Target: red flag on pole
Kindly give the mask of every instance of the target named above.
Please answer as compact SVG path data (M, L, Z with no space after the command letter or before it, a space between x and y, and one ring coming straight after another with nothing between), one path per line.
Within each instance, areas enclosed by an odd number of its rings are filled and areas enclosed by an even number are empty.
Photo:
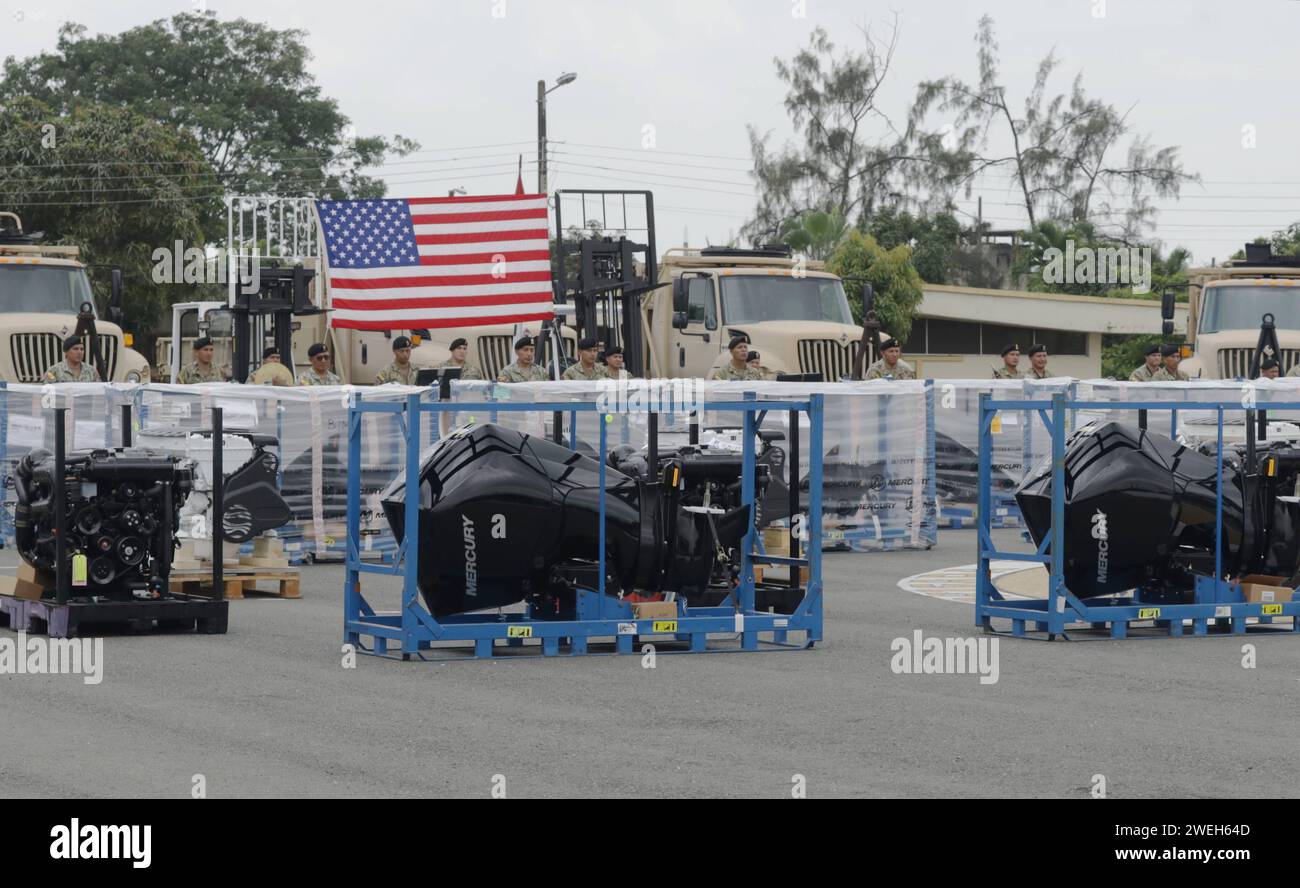
M519 157L519 170L515 195L521 195L525 194L524 184L522 178L522 153Z

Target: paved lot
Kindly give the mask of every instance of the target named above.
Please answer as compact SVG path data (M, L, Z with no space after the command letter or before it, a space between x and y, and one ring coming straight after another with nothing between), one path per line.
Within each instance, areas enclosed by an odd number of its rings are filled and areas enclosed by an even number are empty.
M504 775L509 796L789 796L793 774L806 776L809 796L1086 796L1094 773L1106 775L1109 796L1295 796L1300 790L1294 715L1300 694L1300 637L1254 637L1259 668L1243 669L1240 638L1047 643L1002 640L999 682L982 686L975 675L896 675L890 670L891 641L919 630L938 636L973 634L970 606L899 590L900 578L973 560L973 534L953 530L930 552L827 555L827 640L810 652L659 657L653 670L642 668L640 656L420 663L361 658L355 670L340 668L342 568L321 565L305 570L302 601L250 600L233 603L227 636L118 636L105 639L105 680L93 687L74 676L0 676L0 796L186 796L194 774L205 775L209 796L487 796L494 775ZM14 569L12 549L0 551L0 564ZM1000 532L999 544L1010 548L1013 535Z

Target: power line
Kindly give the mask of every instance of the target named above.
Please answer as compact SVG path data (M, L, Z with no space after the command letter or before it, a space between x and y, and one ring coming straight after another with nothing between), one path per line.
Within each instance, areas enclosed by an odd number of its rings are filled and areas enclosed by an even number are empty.
M649 183L661 187L726 195L752 199L754 194L695 186L679 185L672 183ZM646 181L609 175L606 173L587 174L592 178L601 178L619 182L646 185ZM568 161L561 161L557 163L563 164L567 167L578 166ZM637 171L618 170L621 172L629 172L638 175Z
M675 152L657 148L647 149L642 147L634 148L628 148L620 146L612 146L573 142L565 140L554 140L559 144L602 150L627 151L643 152L651 150L657 153L679 156L696 157L709 159L732 160L746 162L752 162L752 157L743 157L712 154L681 152Z

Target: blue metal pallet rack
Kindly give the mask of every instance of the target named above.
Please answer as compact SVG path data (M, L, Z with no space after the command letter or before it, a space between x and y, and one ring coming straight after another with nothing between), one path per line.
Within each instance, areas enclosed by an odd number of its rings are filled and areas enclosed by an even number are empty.
M492 657L498 643L518 648L529 638L541 642L531 647L545 656L557 656L564 642L572 655L588 654L591 639L613 641L614 653L633 653L634 637L669 634L688 645L686 652L809 648L823 637L821 534L809 532L805 558L769 556L755 550L759 537L752 526L743 541L740 581L726 604L710 607L690 607L679 599L677 620L635 619L631 604L605 593L604 511L609 414L593 402L517 403L487 402L439 402L433 390L398 402L363 402L353 394L349 410L346 580L344 591L344 640L359 650L387 657L390 646L396 646L402 659L463 657L450 642L471 642L474 657ZM576 620L537 619L530 612L457 614L436 619L421 603L417 584L419 548L409 533L391 559L381 563L361 561L359 545L361 451L360 430L363 413L389 413L397 419L406 445L404 476L408 492L419 487L422 415L464 411L569 413L595 412L599 419L600 548L596 589L579 589ZM803 412L809 416L810 480L807 513L810 528L821 527L823 397L815 393L804 400L757 400L748 392L744 400L709 403L709 409L740 411L744 413L742 502L754 503L756 431L767 411ZM810 574L802 599L791 615L763 612L755 606L754 564L806 566ZM362 593L360 578L364 572L402 577L401 610L377 613ZM405 527L418 528L419 496L406 496ZM709 648L709 636L739 637L739 647ZM790 641L789 632L803 632L802 642ZM372 639L372 647L363 646L362 638Z
M1027 625L1050 639L1082 637L1108 627L1110 638L1127 638L1132 624L1147 624L1169 636L1183 636L1188 622L1194 635L1207 635L1210 624L1230 627L1232 634L1245 634L1249 619L1257 620L1252 629L1300 633L1300 601L1270 604L1244 602L1238 585L1223 579L1222 559L1223 519L1223 425L1225 412L1242 412L1253 422L1255 412L1238 402L1205 402L1196 408L1217 411L1217 478L1215 524L1215 576L1197 578L1193 604L1143 603L1134 594L1083 601L1069 591L1064 580L1065 481L1064 474L1067 410L1110 411L1118 410L1165 411L1175 414L1180 403L1075 401L1063 394L1054 394L1050 407L1027 405L1022 401L995 400L981 393L979 417L979 472L980 488L977 579L975 606L976 624L988 632L1006 633L994 628L993 619L1010 620L1010 636L1025 637ZM992 422L999 411L1020 411L1036 415L1051 435L1052 497L1052 530L1033 554L997 551L990 533ZM1005 599L991 580L990 561L996 559L1044 563L1050 572L1047 599ZM1300 410L1300 403L1268 403L1268 409ZM1291 626L1271 623L1277 617L1291 617ZM1177 423L1171 419L1171 434Z

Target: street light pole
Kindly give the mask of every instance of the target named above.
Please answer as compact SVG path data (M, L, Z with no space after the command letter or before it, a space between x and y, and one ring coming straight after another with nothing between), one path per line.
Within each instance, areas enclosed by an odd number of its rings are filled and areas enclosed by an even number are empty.
M571 72L561 73L557 80L555 85L548 90L544 80L538 80L537 85L537 110L538 118L537 122L538 138L538 194L547 194L547 147L546 124L546 96L552 91L575 80L577 75Z
M537 100L538 160L538 193L545 195L547 191L546 138L546 85L544 80L539 80L537 84L538 96Z

